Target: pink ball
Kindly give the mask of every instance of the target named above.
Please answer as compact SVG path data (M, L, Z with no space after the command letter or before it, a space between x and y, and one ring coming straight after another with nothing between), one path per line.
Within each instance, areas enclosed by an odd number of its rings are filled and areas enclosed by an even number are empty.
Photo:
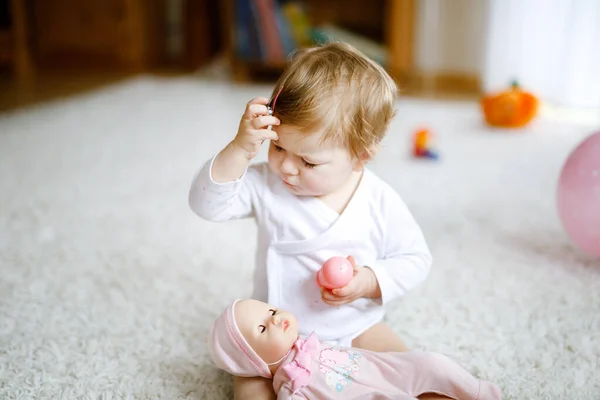
M585 252L600 257L600 132L593 134L578 145L568 158L561 172L558 187L558 211L563 224L572 241Z
M344 287L350 282L353 277L353 266L346 258L337 256L329 259L323 264L317 275L317 283L321 286L329 290Z

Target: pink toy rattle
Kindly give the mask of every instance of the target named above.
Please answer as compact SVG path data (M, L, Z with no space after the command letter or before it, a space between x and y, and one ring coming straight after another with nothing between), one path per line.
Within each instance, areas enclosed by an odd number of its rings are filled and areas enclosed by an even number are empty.
M353 277L353 267L350 261L343 257L336 256L327 260L322 266L317 275L317 284L320 286L330 290L345 287L350 282Z

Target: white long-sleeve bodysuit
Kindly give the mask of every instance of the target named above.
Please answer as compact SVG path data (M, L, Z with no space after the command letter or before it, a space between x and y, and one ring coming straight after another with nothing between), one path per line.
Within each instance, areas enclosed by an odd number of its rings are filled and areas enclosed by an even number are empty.
M317 198L292 194L275 174L270 172L266 163L251 165L241 178L229 183L215 183L211 176L213 157L197 174L192 183L189 199L192 210L207 221L223 221L254 216L258 226L258 239L253 297L291 312L297 317L301 329L300 336L306 336L314 330L322 340L335 344L349 346L352 340L383 318L385 304L409 291L425 279L430 270L431 256L420 229L404 203L395 191L366 168L354 195L340 216ZM370 267L376 275L382 294L382 299L362 298L343 306L333 307L323 302L316 281L316 272L329 257L354 255L357 265Z

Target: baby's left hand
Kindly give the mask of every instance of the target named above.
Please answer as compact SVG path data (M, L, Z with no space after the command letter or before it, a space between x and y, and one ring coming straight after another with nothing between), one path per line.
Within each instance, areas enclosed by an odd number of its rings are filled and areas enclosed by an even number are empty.
M340 306L354 301L362 297L372 298L381 296L378 282L374 273L369 267L356 266L354 257L350 256L346 259L350 261L354 269L354 275L349 284L342 288L330 290L321 287L322 300L327 304L333 306Z

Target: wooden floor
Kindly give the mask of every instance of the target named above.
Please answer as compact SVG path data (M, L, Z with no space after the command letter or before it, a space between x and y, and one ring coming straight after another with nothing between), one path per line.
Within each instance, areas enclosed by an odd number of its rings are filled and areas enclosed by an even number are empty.
M70 96L92 90L101 86L114 83L132 76L132 74L113 72L75 72L63 71L61 72L43 73L30 80L24 81L17 81L9 72L0 72L0 112L16 109L29 106L46 101Z

